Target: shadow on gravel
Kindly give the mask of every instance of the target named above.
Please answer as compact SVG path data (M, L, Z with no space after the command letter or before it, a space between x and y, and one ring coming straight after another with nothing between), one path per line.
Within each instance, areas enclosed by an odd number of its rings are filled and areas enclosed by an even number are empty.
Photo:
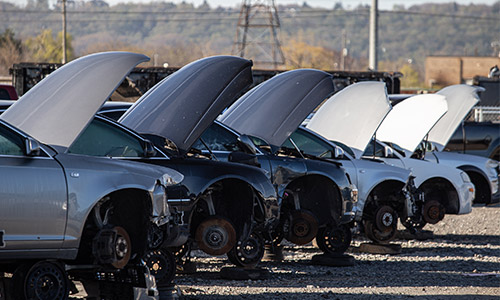
M496 235L467 235L449 234L444 235L435 235L434 239L428 241L439 240L457 242L466 244L481 245L500 245L500 236Z
M181 299L188 300L206 300L211 299L230 300L253 299L251 300L266 299L281 299L285 300L302 299L371 299L394 299L439 300L468 300L472 299L485 300L493 299L498 300L498 296L476 295L435 295L431 294L427 295L415 295L387 294L355 294L351 293L343 294L335 294L331 292L326 293L268 293L245 295L198 295L194 296L186 295Z
M453 253L451 253L450 248L443 249L442 247L416 248L407 248L403 247L400 256L430 257L448 257L452 256L473 257L477 255L486 256L496 257L500 257L500 251L497 249L479 248L453 247Z
M478 287L499 287L500 278L494 275L482 276L467 276L477 270L475 274L497 272L500 268L500 263L465 262L458 260L444 262L414 262L358 261L355 266L342 268L313 266L308 264L301 264L301 273L292 271L298 267L287 266L287 264L282 264L279 272L271 271L269 279L253 281L242 281L221 279L219 272L202 271L179 280L183 284L194 284L198 286L216 286L225 287L229 285L242 286L289 287L303 288L311 284L325 288L341 288L374 286L381 287L428 287L432 286L447 287L463 286ZM391 274L398 277L391 281ZM271 265L261 265L272 269Z

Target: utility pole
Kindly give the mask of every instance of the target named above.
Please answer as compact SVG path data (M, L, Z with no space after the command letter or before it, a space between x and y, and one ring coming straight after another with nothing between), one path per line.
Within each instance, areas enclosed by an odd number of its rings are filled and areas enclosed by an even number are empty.
M62 23L63 21L62 28L62 52L63 50L62 64L64 64L67 62L66 49L66 0L62 0Z
M378 65L377 55L378 39L378 0L372 0L370 11L370 16L369 49L369 69L376 72Z
M347 41L347 34L345 29L343 29L342 32L342 43L341 60L341 64L340 62L341 70L344 71L345 71L345 61L347 54L348 56Z

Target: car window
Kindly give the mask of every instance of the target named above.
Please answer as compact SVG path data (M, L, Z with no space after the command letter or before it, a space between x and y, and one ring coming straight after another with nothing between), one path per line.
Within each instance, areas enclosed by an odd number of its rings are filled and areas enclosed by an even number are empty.
M209 126L202 135L201 138L206 145L213 151L243 151L238 144L237 136L225 128L215 123ZM193 148L200 150L205 150L206 148L199 139L194 143Z
M332 141L334 144L338 146L344 150L344 152L348 153L350 156L355 157L354 153L351 148L343 143L336 141Z
M0 125L0 155L5 155L24 156L23 145L23 138L17 135L6 128Z
M103 115L116 121L123 115L126 110L112 110L108 111L104 111L98 113L101 115Z
M260 138L253 136L249 136L251 140L257 148L266 153L271 153L271 148L269 144L267 142Z
M9 94L7 90L2 88L0 88L0 99L5 100L9 100L11 99Z
M306 132L300 131L295 131L290 137L300 150L307 154L313 155L318 157L329 158L333 157L332 153L333 147L326 143L314 137ZM289 139L281 146L289 148L295 148L292 144Z
M372 140L368 145L365 150L363 154L363 156L378 157L384 157L384 147L380 144ZM374 150L374 146L375 144L375 148ZM374 155L374 151L375 149L375 153Z
M97 119L94 119L77 140L69 147L69 153L80 154L94 156L125 157L141 157L145 155L141 141L132 135L113 125Z

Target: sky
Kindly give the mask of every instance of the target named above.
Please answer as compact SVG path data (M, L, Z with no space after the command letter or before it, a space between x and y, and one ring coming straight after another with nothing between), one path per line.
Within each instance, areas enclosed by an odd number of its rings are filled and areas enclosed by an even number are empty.
M488 4L490 5L499 0L426 0L378 0L379 9L386 10L392 9L394 5L404 5L405 8L425 2L436 3L444 3L455 2L459 4ZM333 8L334 4L338 2L341 2L344 8L353 8L361 4L371 4L372 0L275 0L275 4L301 4L305 1L311 6L316 7ZM206 0L213 7L221 6L230 7L234 7L240 5L244 0ZM118 3L130 2L139 3L162 2L169 2L180 3L182 0L104 0L111 5L115 5ZM14 3L22 5L26 4L26 0L0 0ZM196 6L200 5L205 0L184 0L186 2L192 3ZM57 2L57 0L48 0L52 4Z

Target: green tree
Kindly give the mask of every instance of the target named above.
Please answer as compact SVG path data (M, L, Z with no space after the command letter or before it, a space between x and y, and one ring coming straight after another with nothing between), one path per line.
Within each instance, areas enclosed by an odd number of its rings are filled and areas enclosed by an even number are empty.
M401 87L404 88L417 88L422 87L422 83L419 78L419 73L415 70L411 64L406 64L401 67L400 71L403 75L403 77L401 80Z
M51 28L43 31L37 36L33 38L29 38L26 42L26 48L30 51L32 60L37 62L41 62L60 63L62 60L62 32L57 33L57 38L54 38ZM67 51L67 55L69 61L73 58L73 49L71 45L72 38L68 33L66 39Z
M8 71L12 66L13 64L18 63L24 58L23 53L22 41L15 38L14 31L8 28L4 32L0 34L0 75L8 75Z

